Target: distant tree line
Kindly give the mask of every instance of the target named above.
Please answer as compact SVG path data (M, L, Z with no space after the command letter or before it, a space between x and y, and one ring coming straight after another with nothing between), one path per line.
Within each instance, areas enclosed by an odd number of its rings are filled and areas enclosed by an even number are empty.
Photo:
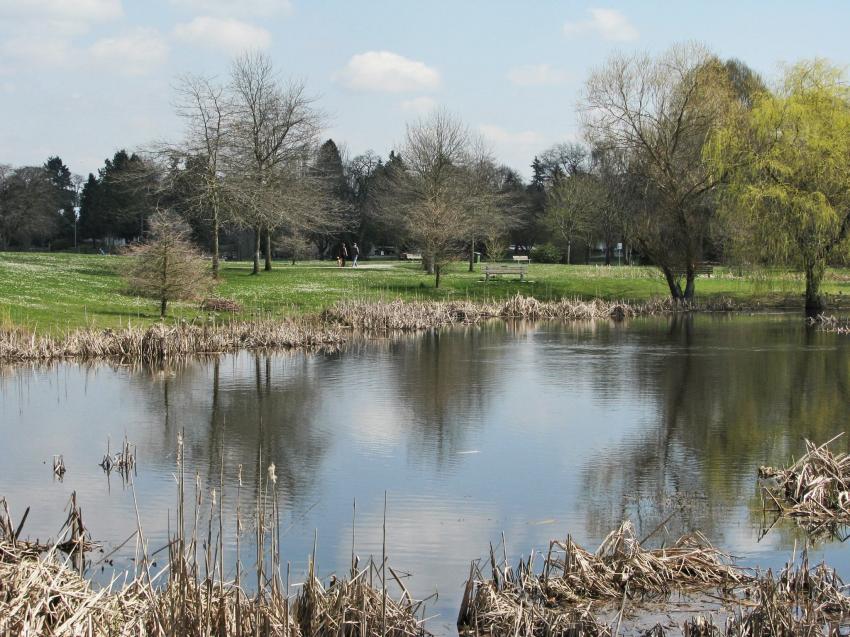
M189 223L194 241L212 256L212 273L217 274L223 245L251 258L253 274L272 268L276 256L292 260L331 257L356 241L365 256L375 249L417 252L438 286L447 262L466 258L472 270L477 255L499 260L512 250L540 261L654 264L659 268L673 299L688 302L695 297L697 273L705 262L776 264L799 268L806 276L806 304L811 310L820 307L820 284L827 265L844 263L850 249L850 94L843 71L820 60L788 67L778 85L770 87L742 61L722 59L698 44L686 44L659 54L616 55L587 79L579 108L583 141L556 144L532 158L530 180L494 160L484 141L453 114L441 110L408 124L402 143L384 158L370 151L352 157L333 140L320 141L326 118L302 82L282 81L268 56L253 54L236 58L225 81L190 74L179 79L176 90L177 111L185 123L182 139L130 153L122 149L85 180L75 177L57 156L36 167L0 166L0 249L107 248L141 238L155 212L167 210Z

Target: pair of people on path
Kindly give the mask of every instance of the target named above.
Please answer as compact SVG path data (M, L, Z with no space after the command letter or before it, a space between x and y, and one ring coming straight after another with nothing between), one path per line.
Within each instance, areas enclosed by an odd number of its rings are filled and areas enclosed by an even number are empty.
M337 257L339 267L345 267L345 262L349 255L349 252L345 243L346 242L341 242L339 246ZM361 250L355 241L352 245L351 255L352 257L352 267L357 267L358 258Z

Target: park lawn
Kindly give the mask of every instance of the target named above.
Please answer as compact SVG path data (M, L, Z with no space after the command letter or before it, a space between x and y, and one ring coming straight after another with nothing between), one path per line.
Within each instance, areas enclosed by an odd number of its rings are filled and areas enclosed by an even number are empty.
M273 271L251 276L249 262L225 262L215 295L240 302L244 309L242 316L296 316L317 313L340 300L448 300L452 299L499 300L519 293L545 300L567 297L618 299L637 301L667 295L666 285L655 268L530 264L527 282L521 283L514 276L483 282L483 264L478 264L476 273L468 273L466 263L455 263L447 268L439 289L434 289L434 279L417 264L394 261L362 261L360 268L339 269L333 261L292 264L277 262ZM159 320L157 302L129 295L120 274L125 257L58 253L0 253L0 324L15 325L56 333L85 326L102 328L146 324ZM697 296L704 300L721 297L773 307L802 305L803 280L798 274L782 271L748 271L736 273L734 269L718 268L713 277L697 279ZM824 284L824 292L838 298L850 293L850 270L831 270ZM206 316L195 301L169 304L169 317L190 319Z

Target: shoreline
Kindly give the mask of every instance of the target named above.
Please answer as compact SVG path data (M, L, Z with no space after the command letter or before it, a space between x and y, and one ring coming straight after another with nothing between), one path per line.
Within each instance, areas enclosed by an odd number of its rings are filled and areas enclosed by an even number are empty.
M350 340L349 333L354 330L369 337L397 332L419 332L457 325L474 325L490 320L559 320L564 322L605 320L617 322L632 318L690 313L757 311L764 308L743 306L729 299L718 299L680 306L669 299L656 299L644 302L568 299L545 301L518 294L502 302L448 301L341 301L317 315L308 315L301 318L189 322L178 320L170 324L165 322L143 327L129 326L118 329L79 328L58 336L42 334L20 327L0 327L0 363L52 362L70 360L87 361L103 359L117 359L128 362L155 363L194 355L216 355L245 350L336 350Z

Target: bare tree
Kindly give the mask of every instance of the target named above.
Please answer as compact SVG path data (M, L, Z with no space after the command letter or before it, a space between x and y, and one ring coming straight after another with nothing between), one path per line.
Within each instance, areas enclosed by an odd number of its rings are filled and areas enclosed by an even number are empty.
M643 204L630 224L633 242L662 270L674 300L691 300L694 295L695 266L701 260L703 247L714 209L710 198L719 181L703 159L703 149L707 136L738 105L727 73L722 64L703 47L696 44L677 45L658 57L646 55L615 55L588 79L582 106L585 130L590 141L599 148L616 150L625 154L635 194Z
M470 211L474 198L471 188L471 171L474 161L472 139L466 126L456 117L444 111L437 111L428 117L408 125L399 165L390 170L382 191L381 207L384 213L391 215L403 224L407 235L422 251L424 262L430 273L435 274L435 286L439 287L442 269L447 262L462 253L471 226Z
M598 208L604 204L600 186L594 178L588 175L575 175L571 177L559 177L547 192L545 208L546 212L544 219L545 225L566 248L567 265L571 263L572 244L580 240L590 241L592 219Z
M184 140L179 146L167 148L170 160L177 162L182 170L178 173L184 183L176 189L182 207L189 215L209 222L211 227L212 257L212 273L217 278L219 274L219 236L223 218L230 209L231 198L228 194L225 170L231 121L231 114L224 87L209 77L189 74L181 77L175 90L178 96L176 111L185 121Z
M273 232L291 222L292 196L286 202L282 196L285 188L292 184L292 175L303 175L303 168L315 146L322 122L322 115L314 106L314 100L307 95L304 84L294 80L284 85L280 82L270 59L262 53L243 54L233 62L230 83L231 105L233 113L231 171L239 179L236 183L242 223L253 229L255 237L253 274L258 274L262 240L265 236L265 270L271 270Z
M512 198L505 192L504 181L507 170L494 162L488 148L485 147L482 140L478 138L473 141L469 165L467 169L468 175L468 183L466 187L470 238L469 257L469 272L473 272L476 241L482 242L492 259L491 251L500 252L500 246L506 250L506 238L513 226L516 216L511 214Z
M190 240L191 229L174 213L159 210L149 220L149 229L145 241L132 246L129 252L134 261L126 277L131 290L138 295L158 300L160 304L160 316L164 318L169 301L195 298L209 288L212 282L206 263Z

